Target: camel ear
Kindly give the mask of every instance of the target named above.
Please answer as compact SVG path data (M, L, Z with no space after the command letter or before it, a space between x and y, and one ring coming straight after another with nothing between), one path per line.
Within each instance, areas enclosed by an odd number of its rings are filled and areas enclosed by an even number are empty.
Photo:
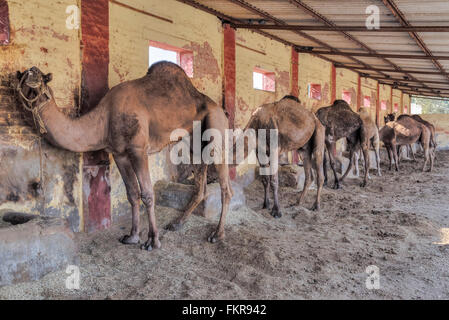
M24 73L23 73L19 71L17 71L16 74L17 79L20 80L22 79Z
M53 77L52 73L50 73L48 74L43 76L44 81L46 84L50 82L51 80L52 82Z

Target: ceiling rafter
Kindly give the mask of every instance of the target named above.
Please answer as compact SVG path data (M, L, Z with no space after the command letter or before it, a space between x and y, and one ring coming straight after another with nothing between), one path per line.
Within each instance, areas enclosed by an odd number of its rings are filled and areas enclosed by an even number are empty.
M343 32L367 32L371 33L388 32L435 32L449 32L449 26L410 26L392 27L388 26L377 29L367 29L366 26L327 26L305 25L293 25L291 24L287 25L265 24L242 23L240 24L235 24L234 27L238 29L267 30L299 31L320 31Z
M226 0L240 6L245 9L259 15L260 16L265 18L278 25L288 25L286 22L273 16L270 14L243 0ZM314 42L332 51L341 52L341 51L312 36L311 36L306 33L299 31L292 31L294 32L302 37ZM366 63L353 57L347 57L355 62L364 66L368 66Z
M403 27L408 27L413 27L412 26L401 11L393 0L381 0L384 4L393 14ZM424 42L416 32L412 31L408 32L410 36L417 44L428 57L433 57L432 53ZM443 72L446 72L442 65L435 59L431 59L436 68ZM449 76L446 76L448 80L449 80Z
M303 2L298 0L289 0L289 2L293 4L297 7L308 13L316 19L330 27L336 27L337 25L321 14ZM378 54L378 52L367 45L350 34L344 31L338 31L341 33L348 39L357 44L361 47L366 50L371 54ZM385 58L380 58L385 62L390 65L397 70L402 70L399 66L389 60ZM410 74L407 74L410 78L418 80ZM386 75L382 73L384 76Z

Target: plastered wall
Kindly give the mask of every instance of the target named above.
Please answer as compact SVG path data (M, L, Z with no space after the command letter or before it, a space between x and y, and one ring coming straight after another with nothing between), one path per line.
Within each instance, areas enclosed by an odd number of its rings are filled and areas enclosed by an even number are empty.
M299 91L299 98L305 107L314 112L318 110L321 107L331 105L333 101L331 103L331 63L322 59L316 57L309 54L299 54L299 77L298 81ZM321 84L321 100L309 98L308 91L308 86L311 84Z
M25 118L21 106L17 104L13 88L17 85L14 72L36 66L46 73L53 72L52 86L57 104L68 114L75 114L77 110L75 102L80 82L80 49L78 31L66 29L66 7L78 3L74 0L49 1L45 0L22 1L8 0L11 35L11 43L0 48L0 211L14 211L67 217L73 230L78 230L81 224L80 185L80 155L56 149L43 142L41 153L37 137ZM42 170L43 180L40 180Z
M252 112L260 105L278 100L290 93L291 48L280 43L271 40L256 33L246 30L239 29L236 33L236 104L235 127L243 128L246 124ZM276 77L276 92L270 92L259 90L253 88L253 71L255 67L275 73Z

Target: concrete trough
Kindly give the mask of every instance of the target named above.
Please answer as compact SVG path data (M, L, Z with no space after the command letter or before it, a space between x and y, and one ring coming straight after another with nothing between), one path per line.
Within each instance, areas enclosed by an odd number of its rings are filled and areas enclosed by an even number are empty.
M189 185L164 181L158 181L154 186L156 201L156 205L173 208L179 210L185 210L194 195L195 190L193 185ZM207 192L206 197L199 206L195 209L194 214L210 219L213 219L219 216L221 212L221 191L218 183L207 184ZM230 205L230 210L236 210L245 205L246 199L242 188L239 184L232 183L232 188L234 193Z
M77 246L74 238L74 234L68 226L66 221L61 219L43 217L21 213L11 212L0 214L0 286L32 281L38 280L48 273L64 269L69 265L76 265L78 262Z

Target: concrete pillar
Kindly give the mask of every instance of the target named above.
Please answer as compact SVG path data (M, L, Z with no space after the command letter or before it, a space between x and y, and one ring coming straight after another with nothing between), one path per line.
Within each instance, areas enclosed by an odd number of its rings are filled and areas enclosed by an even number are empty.
M109 47L109 0L98 0L94 1L86 0L81 0L81 9L82 49L82 81L81 108L80 113L84 114L95 108L102 98L108 91ZM84 231L89 232L108 228L111 224L111 207L109 169L109 155L103 151L98 152L91 152L83 154L83 211Z

